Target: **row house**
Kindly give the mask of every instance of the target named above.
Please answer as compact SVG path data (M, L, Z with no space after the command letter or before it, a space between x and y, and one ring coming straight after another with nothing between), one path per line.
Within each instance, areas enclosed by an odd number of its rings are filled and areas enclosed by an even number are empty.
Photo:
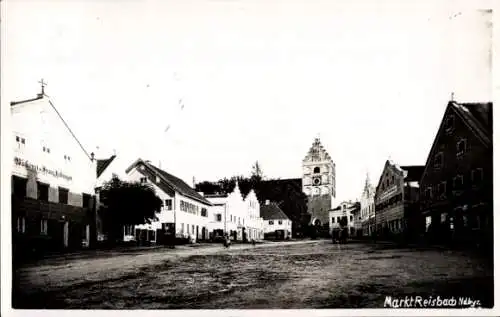
M163 201L161 211L157 216L158 220L154 221L150 224L146 224L131 226L124 228L124 240L145 240L155 243L160 243L162 234L171 235L174 233L177 238L188 238L194 241L209 239L210 209L213 204L179 178L155 166L149 161L138 159L131 166L126 169L127 180L133 182L139 182L145 184L150 184L155 190L156 194Z
M492 241L493 233L493 180L492 103L459 103L455 101L450 101L447 106L442 120L428 155L420 187L421 204L420 208L424 230L437 240L478 241L483 237Z
M96 201L95 192L97 177L108 167L102 165L102 160L95 159L94 154L86 151L52 102L44 93L42 88L42 93L29 100L11 102L12 138L12 170L11 175L12 227L14 255L33 249L42 252L52 250L76 249L89 246L94 243L96 235L95 222Z
M401 234L406 233L411 235L415 234L417 222L414 218L418 218L418 202L419 184L424 166L400 166L387 159L375 191L374 202L375 200L375 221L377 233L382 235L393 234Z
M237 181L234 190L228 194L223 194L205 195L205 197L213 205L212 210L212 214L209 225L210 232L212 233L212 239L223 236L227 233L232 240L260 240L264 238L263 221L260 215L260 205L253 189L244 198L242 195Z
M372 185L370 181L369 175L367 174L363 191L361 195L360 202L360 212L362 232L363 236L371 236L374 231L375 227L375 206L374 202L375 192L375 186Z
M292 222L286 215L283 211L276 203L266 200L265 205L261 207L261 213L264 223L264 234L266 239L270 239L283 240L292 238Z

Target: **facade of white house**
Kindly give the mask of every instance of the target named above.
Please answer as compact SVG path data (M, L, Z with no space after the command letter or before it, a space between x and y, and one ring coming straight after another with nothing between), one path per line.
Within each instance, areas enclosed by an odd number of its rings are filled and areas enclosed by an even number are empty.
M193 241L209 239L209 229L211 218L210 212L212 204L182 180L156 167L149 162L139 159L127 169L127 181L146 183L152 185L155 190L156 194L163 201L161 211L157 216L158 220L148 224L137 225L133 227L124 228L124 239L129 240L133 239L133 235L137 240L139 232L146 235L144 238L148 241L156 243L158 234L175 229L175 237L189 238Z
M260 205L253 190L252 189L244 199L241 193L237 182L234 189L230 194L216 195L207 195L206 198L211 202L213 206L211 210L212 218L209 225L209 229L213 237L222 236L226 233L234 240L240 240L249 239L259 240L263 239L263 221L260 215Z
M266 238L275 239L288 239L292 237L292 222L280 208L277 204L273 203L266 199L265 205L261 207L261 213L264 223L264 233Z
M12 210L13 222L21 224L14 228L19 239L46 237L47 248L76 248L89 245L95 234L95 218L92 213L95 208L95 191L98 160L84 149L50 99L42 93L35 98L11 103L12 139Z
M334 209L329 211L330 231L332 235L332 231L341 229L341 221L344 220L345 226L350 234L353 234L355 230L355 213L356 207L354 203L350 202L342 202L338 207Z

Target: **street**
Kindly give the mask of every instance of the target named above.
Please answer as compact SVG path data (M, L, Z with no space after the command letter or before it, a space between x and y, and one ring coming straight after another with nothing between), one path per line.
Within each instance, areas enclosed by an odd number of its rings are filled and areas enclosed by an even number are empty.
M159 249L130 254L115 255L111 257L77 258L66 260L48 259L34 265L19 267L14 274L13 291L13 308L120 309L247 309L352 308L383 308L385 296L435 296L448 297L467 296L480 301L483 307L493 306L493 267L486 261L465 252L430 249L422 250L400 249L393 247L359 243L336 245L326 240L279 243L271 243L254 246L248 245L233 245L229 250L217 245L195 248L184 247L175 250Z

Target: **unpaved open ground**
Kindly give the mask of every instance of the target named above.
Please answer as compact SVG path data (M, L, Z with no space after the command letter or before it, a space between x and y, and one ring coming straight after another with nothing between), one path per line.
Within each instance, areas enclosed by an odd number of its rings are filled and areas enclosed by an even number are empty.
M326 308L383 307L385 296L401 296L410 295L451 297L466 296L480 300L483 307L491 306L493 302L493 266L480 258L462 252L382 248L372 245L350 244L339 247L328 241L316 241L307 243L288 243L269 246L238 246L227 251L218 246L197 249L165 250L94 259L77 259L66 262L46 260L38 265L21 268L15 273L13 301L16 308L166 309L179 308L189 309Z

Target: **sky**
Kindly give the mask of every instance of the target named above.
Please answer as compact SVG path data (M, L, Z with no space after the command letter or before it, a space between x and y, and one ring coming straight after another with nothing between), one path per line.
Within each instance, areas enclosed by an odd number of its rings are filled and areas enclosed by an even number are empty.
M218 179L235 175L249 175L253 163L258 160L267 178L301 178L303 159L317 135L337 166L337 200L358 199L361 193L367 172L375 185L387 158L401 165L424 165L451 93L458 102L491 101L491 13L445 1L238 1L234 0L188 1L37 1L7 1L4 20L7 24L4 51L7 60L4 91L9 101L31 98L41 90L38 82L42 77L47 83L46 92L86 149L102 157L117 153L113 168L120 175L138 157L146 159L188 182Z

